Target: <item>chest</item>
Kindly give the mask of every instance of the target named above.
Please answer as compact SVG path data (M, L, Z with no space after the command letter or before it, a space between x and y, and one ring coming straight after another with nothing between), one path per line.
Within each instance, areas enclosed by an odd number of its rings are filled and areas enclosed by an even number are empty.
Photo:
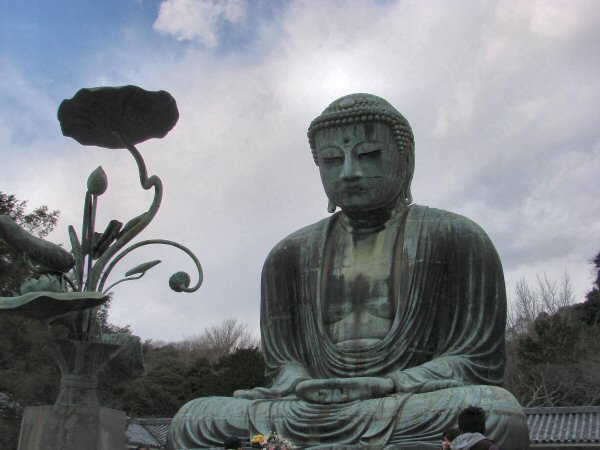
M394 264L394 246L396 234L394 229L387 229L374 234L363 236L357 236L340 230L332 236L329 243L330 247L323 269L322 303L325 323L340 320L351 314L361 314L366 313L387 319L393 318L394 302L391 296L392 290L392 268Z

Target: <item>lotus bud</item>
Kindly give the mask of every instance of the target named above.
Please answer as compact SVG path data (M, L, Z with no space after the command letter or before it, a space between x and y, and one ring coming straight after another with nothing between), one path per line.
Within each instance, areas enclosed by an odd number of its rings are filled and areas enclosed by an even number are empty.
M31 278L25 281L20 287L20 293L21 295L32 292L61 292L61 282L59 277L51 275L45 274L37 278Z
M101 165L92 172L88 178L87 183L87 188L90 193L94 195L99 196L103 194L107 189L108 185L107 176Z

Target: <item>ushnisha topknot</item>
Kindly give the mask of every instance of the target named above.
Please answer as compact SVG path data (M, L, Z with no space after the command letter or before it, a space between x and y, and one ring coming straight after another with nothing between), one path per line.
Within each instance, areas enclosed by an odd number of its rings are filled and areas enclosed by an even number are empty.
M315 163L318 165L314 134L321 129L359 122L382 122L390 125L400 152L408 152L412 156L414 152L414 137L410 125L404 116L385 100L375 95L363 93L357 93L344 96L334 101L316 118L310 124L307 135Z

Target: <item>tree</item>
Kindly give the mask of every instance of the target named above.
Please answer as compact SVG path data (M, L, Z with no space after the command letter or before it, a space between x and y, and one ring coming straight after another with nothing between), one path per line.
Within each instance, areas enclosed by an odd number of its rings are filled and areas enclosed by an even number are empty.
M259 340L253 337L246 324L232 318L205 329L202 333L173 344L148 341L143 345L143 349L146 371L144 377L131 381L121 381L116 377L104 377L100 379L101 404L124 410L131 416L144 417L170 417L186 402L195 398L207 396L231 396L235 390L251 388L264 385L264 360L259 348Z
M0 314L0 393L7 395L22 406L36 405L52 403L56 398L58 390L58 371L48 354L42 349L48 338L48 331L40 322L16 315ZM22 227L39 237L43 237L52 231L58 221L59 213L55 210L51 212L47 206L37 207L30 212L26 212L27 202L19 200L14 196L0 192L0 214L6 214ZM10 296L19 289L20 284L31 276L31 272L21 258L0 238L0 296ZM21 417L8 417L0 416L0 448L16 448Z
M600 400L600 328L598 318L598 301L596 295L600 280L597 275L594 288L588 293L586 302L573 305L574 297L568 278L565 274L560 282L553 282L539 276L537 288L531 289L522 278L515 288L516 297L509 315L507 349L507 375L505 387L514 394L524 406L573 406L597 404ZM600 253L593 261L600 275Z
M144 376L135 380L124 381L114 380L110 383L101 379L100 399L102 404L113 408L125 410L129 417L172 417L184 403L195 398L209 396L231 396L235 390L255 387L264 385L264 363L263 356L257 348L240 349L224 356L212 363L204 357L194 359L181 355L188 350L177 344L155 346L150 340L144 344L144 358L146 362L146 372Z
M594 327L600 326L600 251L592 260L596 274L592 289L586 294L586 301L574 307L574 315L576 319L586 323L588 325Z
M57 223L60 212L56 210L50 211L48 207L44 205L36 208L32 211L28 213L26 212L27 202L19 200L13 195L6 194L0 191L0 214L7 215L10 217L20 226L39 237L44 237L52 231ZM17 291L21 283L32 274L27 267L18 254L17 254L0 238L0 296L8 296Z
M515 289L515 295L509 307L507 321L507 332L509 339L514 335L521 335L528 332L539 315L543 313L550 314L554 314L567 307L575 304L575 298L569 276L565 272L559 281L550 280L546 275L543 276L537 275L537 285L531 288L525 278L521 277L516 284Z
M100 379L99 399L104 406L124 410L130 417L167 417L173 415L185 401L185 393L183 387L191 366L182 361L175 345L168 345L160 347L154 347L150 343L146 343L143 348L146 368L145 375L134 380L113 380L109 383L105 376ZM203 364L208 367L208 363Z
M265 368L263 355L256 347L252 348L241 348L230 354L220 358L217 364L213 366L215 370L216 385L213 395L231 396L235 390L248 389L265 385Z
M217 360L223 356L234 352L240 349L257 348L260 346L260 341L253 337L246 324L233 319L227 319L219 324L204 329L201 334L185 338L179 345L189 359L195 359L203 357L207 358L211 361Z

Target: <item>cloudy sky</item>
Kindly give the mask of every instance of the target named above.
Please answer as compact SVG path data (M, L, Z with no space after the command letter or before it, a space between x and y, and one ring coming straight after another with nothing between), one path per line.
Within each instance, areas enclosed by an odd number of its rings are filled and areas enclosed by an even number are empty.
M306 127L332 100L351 92L369 92L386 98L410 120L416 137L416 172L412 189L415 202L460 213L478 222L489 233L503 261L509 294L521 275L534 282L537 273L555 279L568 272L579 300L591 286L591 259L600 249L600 51L600 2L592 0L455 1L81 0L0 0L0 190L62 212L60 223L50 240L68 244L67 225L80 226L87 175L100 164L109 176L109 191L100 198L97 227L102 229L111 218L124 222L146 210L153 196L139 187L135 163L127 151L85 147L62 135L56 116L57 105L83 87L135 84L149 90L166 89L178 100L180 122L165 138L139 144L150 174L161 176L165 187L164 201L155 221L139 237L173 239L193 249L204 266L205 284L194 294L176 294L167 287L170 274L183 269L193 274L192 262L175 249L152 247L130 254L113 273L113 281L134 265L153 258L163 261L141 280L116 287L110 321L130 326L142 339L179 340L232 316L258 330L260 270L269 250L286 235L327 215L327 205L306 139Z

